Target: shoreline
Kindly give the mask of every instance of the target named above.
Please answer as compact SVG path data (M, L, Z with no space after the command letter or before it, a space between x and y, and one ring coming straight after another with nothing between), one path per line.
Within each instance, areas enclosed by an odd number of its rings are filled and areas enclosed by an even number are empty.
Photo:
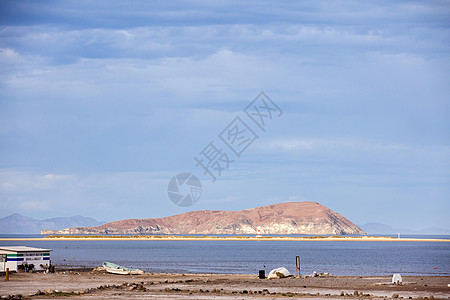
M64 236L48 236L40 238L0 238L0 241L58 241L62 240L67 241L125 241L129 240L136 241L200 241L206 241L340 241L371 242L375 241L382 242L450 242L450 239L444 239L404 238L384 237L370 236L355 237L345 236L341 237L337 236L328 237L326 236L304 237L273 237L269 236L253 237L236 236L228 237L203 236L199 237L191 236L144 236L140 235L130 236L101 236L97 235L93 236Z

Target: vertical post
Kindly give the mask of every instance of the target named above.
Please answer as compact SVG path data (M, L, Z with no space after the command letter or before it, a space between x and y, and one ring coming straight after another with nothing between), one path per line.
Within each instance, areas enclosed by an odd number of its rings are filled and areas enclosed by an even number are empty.
M261 237L260 228L260 226L258 226L257 229L257 237Z
M6 268L6 276L5 281L9 281L9 268Z
M300 257L298 256L296 256L296 277L300 277Z

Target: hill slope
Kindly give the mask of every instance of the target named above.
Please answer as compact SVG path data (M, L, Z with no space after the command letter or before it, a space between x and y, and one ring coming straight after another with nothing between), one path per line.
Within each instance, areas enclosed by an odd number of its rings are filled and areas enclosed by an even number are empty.
M366 234L363 230L339 214L315 202L289 202L238 211L213 211L207 210L190 212L162 218L148 219L130 219L108 223L95 227L79 227L53 231L47 230L41 233L46 234L256 234L259 225L263 234Z

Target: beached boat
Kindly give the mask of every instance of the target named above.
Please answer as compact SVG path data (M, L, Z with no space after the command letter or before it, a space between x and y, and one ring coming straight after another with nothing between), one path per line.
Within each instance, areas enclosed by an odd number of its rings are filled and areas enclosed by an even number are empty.
M115 274L126 275L138 275L146 273L143 270L131 268L123 267L113 263L109 262L104 262L103 265L103 267L107 272Z

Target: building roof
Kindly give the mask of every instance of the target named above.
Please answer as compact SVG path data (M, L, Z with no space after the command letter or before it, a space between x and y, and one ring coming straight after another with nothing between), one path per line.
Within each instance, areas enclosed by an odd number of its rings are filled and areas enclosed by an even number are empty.
M3 247L4 246L0 247L0 251L4 251L21 252L38 252L49 251L53 251L50 249L36 248L32 247L22 246L13 246Z

